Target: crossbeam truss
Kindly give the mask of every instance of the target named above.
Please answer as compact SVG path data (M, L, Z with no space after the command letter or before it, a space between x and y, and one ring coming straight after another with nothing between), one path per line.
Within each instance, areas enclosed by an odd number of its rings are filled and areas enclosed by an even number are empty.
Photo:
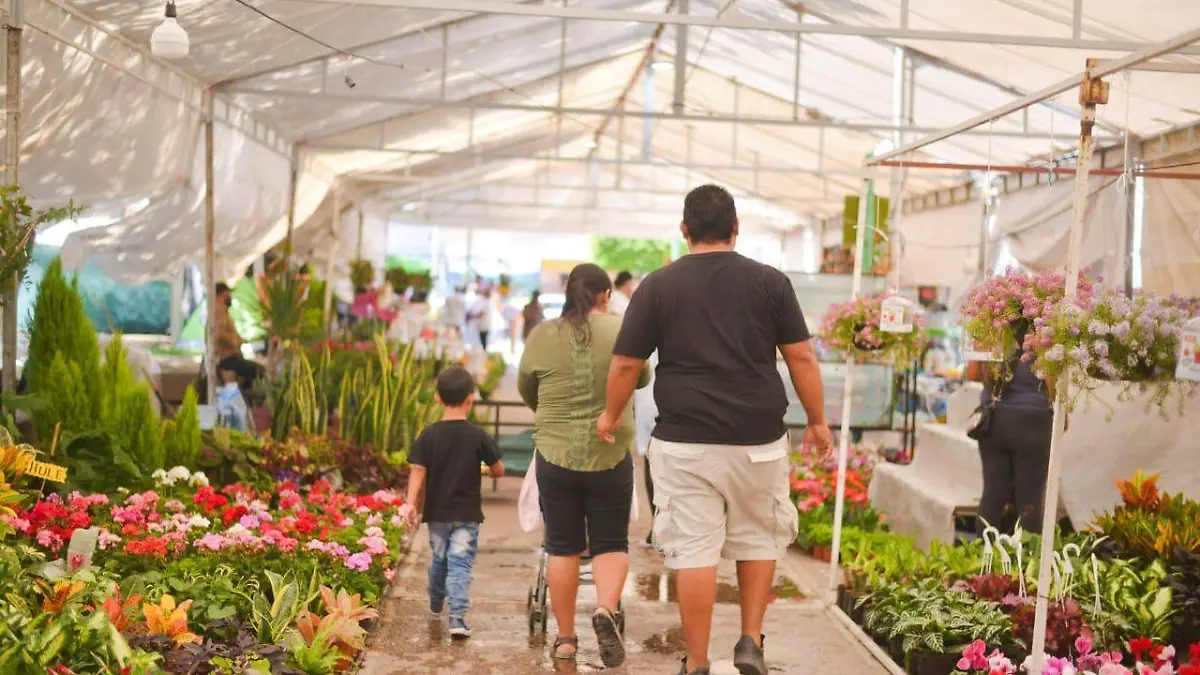
M1008 115L1062 93L1078 88L1082 111L1072 217L1069 236L1064 302L1071 303L1076 298L1081 252L1083 227L1088 191L1088 180L1095 141L1093 133L1097 107L1108 101L1108 87L1102 77L1137 67L1167 53L1190 53L1192 45L1200 40L1200 27L1163 42L1142 46L1126 57L1105 61L1090 59L1081 73L938 133L902 145L895 150L866 160L857 226L852 295L858 297L862 282L862 251L867 223L867 204L874 173L885 163L915 168L919 163L896 161L902 156ZM1065 425L1065 407L1068 386L1060 381L1054 401L1054 418L1041 533L1043 542L1054 542L1062 458L1060 447ZM834 597L838 577L849 438L849 426L854 363L848 359L844 387L844 400L838 459L835 517L830 570L829 600ZM1041 672L1044 663L1049 594L1052 584L1053 545L1043 545L1040 550L1037 600L1033 636L1031 672Z

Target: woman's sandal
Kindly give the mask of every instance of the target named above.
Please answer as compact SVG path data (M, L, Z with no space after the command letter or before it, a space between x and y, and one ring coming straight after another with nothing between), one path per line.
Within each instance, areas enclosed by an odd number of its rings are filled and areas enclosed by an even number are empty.
M572 660L576 658L578 646L578 637L558 636L554 642L552 650L552 655L554 659L563 660ZM562 650L563 647L570 647L569 653Z

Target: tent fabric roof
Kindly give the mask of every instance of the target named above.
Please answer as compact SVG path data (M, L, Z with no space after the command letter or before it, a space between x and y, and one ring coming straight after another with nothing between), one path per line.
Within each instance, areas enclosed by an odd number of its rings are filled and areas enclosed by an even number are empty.
M672 236L684 189L703 180L728 185L738 196L746 229L781 233L840 212L843 196L857 192L856 171L865 155L892 134L897 46L907 46L915 60L911 123L922 130L946 127L1082 69L1084 58L1112 56L1104 51L949 41L891 39L694 27L689 30L684 119L639 117L647 111L671 113L674 74L655 69L648 85L641 74L647 60L672 62L677 26L404 8L405 0L336 4L321 0L178 0L179 21L191 35L192 54L176 68L142 56L105 56L115 39L144 49L163 12L160 0L29 0L22 177L35 197L155 201L136 225L117 223L109 234L75 235L80 256L103 255L103 242L139 240L130 250L154 250L163 260L112 259L111 268L152 276L201 256L196 204L186 210L189 235L165 247L161 233L178 225L182 186L202 195L203 175L194 172L204 87L210 87L260 123L299 145L304 157L334 172L392 219L449 225ZM922 157L964 163L1019 163L1071 149L1077 128L1073 95L927 148ZM915 30L1063 37L1072 33L1072 0L974 0L968 3L908 0L908 25ZM1138 72L1112 80L1112 97L1099 116L1110 144L1119 129L1146 136L1197 121L1200 93L1187 74ZM1200 2L1088 0L1080 29L1080 39L1148 42L1168 39L1182 27L1200 24ZM283 196L246 195L240 179L225 180L230 203L251 199L264 208L218 216L236 219L240 254L252 254L278 237L288 187L287 162L253 159L270 147L230 142L218 166L283 175L254 181L253 191L283 191ZM814 0L806 4L805 24L892 27L902 24L898 0ZM781 0L691 0L690 13L779 22L796 21L795 3ZM656 13L677 6L674 0L589 0L564 7ZM905 191L917 193L965 180L962 172L912 171ZM301 181L308 203L322 203L329 180ZM703 119L741 115L760 120L753 124ZM1195 64L1196 56L1174 55L1172 63ZM798 45L800 88L794 99Z

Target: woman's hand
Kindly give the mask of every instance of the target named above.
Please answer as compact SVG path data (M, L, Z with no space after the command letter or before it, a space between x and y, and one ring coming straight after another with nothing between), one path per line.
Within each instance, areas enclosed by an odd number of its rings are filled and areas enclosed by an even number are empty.
M597 423L597 434L601 441L611 444L615 442L614 430L620 426L621 420L620 416L613 416L606 410L600 417Z

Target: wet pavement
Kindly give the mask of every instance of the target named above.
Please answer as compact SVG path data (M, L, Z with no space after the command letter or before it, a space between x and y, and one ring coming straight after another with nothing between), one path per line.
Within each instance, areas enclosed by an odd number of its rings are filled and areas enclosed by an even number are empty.
M520 479L501 479L499 492L485 491L486 521L481 529L480 548L472 589L472 608L468 618L474 636L466 641L450 641L443 620L430 618L427 606L425 569L428 559L427 534L422 529L399 567L391 596L382 604L382 622L371 639L361 673L368 675L534 675L558 673L593 673L603 670L589 618L595 606L595 587L581 584L576 623L581 645L576 663L551 660L548 644L557 633L551 616L547 635L530 633L526 610L527 592L536 579L540 533L524 534L517 525L516 508ZM775 599L767 614L767 657L772 673L792 674L819 672L825 675L881 675L886 671L826 614L815 595L812 570L797 558L782 565L775 586ZM674 584L656 551L642 544L650 521L644 513L640 523L633 524L630 577L625 590L627 664L610 672L631 675L676 675L683 649ZM732 566L722 571L714 622L712 654L714 675L738 675L732 664L732 647L740 635L736 584Z

